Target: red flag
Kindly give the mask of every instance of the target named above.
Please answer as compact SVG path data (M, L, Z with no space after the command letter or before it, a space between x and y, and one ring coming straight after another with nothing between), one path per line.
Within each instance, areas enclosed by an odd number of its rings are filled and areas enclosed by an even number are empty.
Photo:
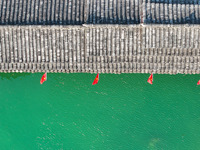
M99 73L98 73L92 84L93 85L97 84L99 80Z
M151 74L147 81L148 83L153 84L153 74Z
M47 73L43 74L43 75L40 81L40 84L44 84L42 83L47 80Z
M197 85L200 85L200 79L197 83Z

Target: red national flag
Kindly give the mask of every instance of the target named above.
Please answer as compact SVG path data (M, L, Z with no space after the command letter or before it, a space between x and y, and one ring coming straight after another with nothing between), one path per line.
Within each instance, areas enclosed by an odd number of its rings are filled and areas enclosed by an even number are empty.
M92 84L93 85L97 84L99 80L99 73L98 73Z
M44 84L42 83L47 80L47 73L43 74L43 75L40 81L40 84Z
M148 83L153 84L153 74L151 74L147 81Z
M197 85L200 85L200 79L197 83Z

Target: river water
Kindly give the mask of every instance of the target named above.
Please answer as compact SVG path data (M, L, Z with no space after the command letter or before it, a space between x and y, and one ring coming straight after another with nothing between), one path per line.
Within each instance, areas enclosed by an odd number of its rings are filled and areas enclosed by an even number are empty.
M6 150L10 149L17 150L23 150L50 149L55 150L60 149L69 150L67 149L82 150L92 149L99 150L116 149L127 150L133 149L138 150L154 150L167 149L172 150L176 149L189 150L193 150L200 149L200 86L195 85L200 78L200 75L161 75L155 74L153 85L148 84L147 81L149 74L122 74L118 75L112 74L100 74L100 79L98 84L93 86L92 83L97 74L77 73L78 74L49 73L47 81L40 85L40 80L42 73L29 74L27 73L14 73L6 74L0 73L0 150Z

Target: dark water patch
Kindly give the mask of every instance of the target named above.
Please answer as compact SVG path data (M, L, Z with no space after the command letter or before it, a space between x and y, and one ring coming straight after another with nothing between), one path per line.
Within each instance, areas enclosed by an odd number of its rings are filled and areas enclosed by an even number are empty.
M0 73L0 77L2 80L5 79L11 80L12 79L20 78L21 76L21 78L24 77L31 75L31 73Z

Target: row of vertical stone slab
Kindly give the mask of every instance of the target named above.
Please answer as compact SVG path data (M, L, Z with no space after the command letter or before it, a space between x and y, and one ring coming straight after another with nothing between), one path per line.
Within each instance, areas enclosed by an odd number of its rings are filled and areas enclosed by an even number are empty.
M136 25L132 26L116 25L98 25L94 26L91 25L87 26L6 26L0 26L0 71L5 72L9 71L34 72L87 72L101 72L118 73L129 72L148 73L152 72L157 73L197 73L200 68L199 59L200 61L200 41L199 43L200 30L199 26L181 26L177 25L169 26L148 26Z
M198 0L145 0L143 4L143 11L144 23L168 24L200 24L200 1Z
M132 24L140 23L140 12L142 4L142 0L82 0L23 0L25 1L19 0L0 0L0 25L79 25L87 23L95 23L99 24L101 23L105 24L114 23L119 24L123 24L134 23Z
M23 0L0 0L0 25L71 25L94 24L138 24L142 23L151 24L183 24L187 23L192 24L200 24L200 1L198 0L135 0Z
M200 1L198 0L156 0L24 0L26 1L18 0L0 0L0 25L70 25L93 24L136 24L143 23L150 24L154 23L159 24L200 24Z

